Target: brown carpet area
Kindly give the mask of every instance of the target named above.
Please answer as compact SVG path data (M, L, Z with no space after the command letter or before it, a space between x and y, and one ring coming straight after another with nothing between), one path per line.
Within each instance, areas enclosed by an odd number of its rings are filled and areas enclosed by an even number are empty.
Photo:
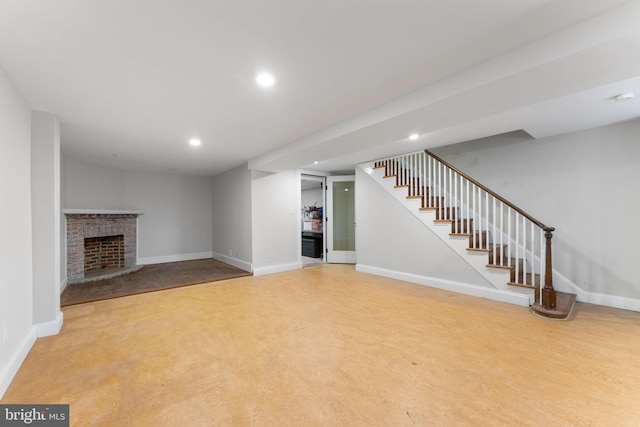
M166 289L216 281L251 275L251 273L213 259L197 260L167 263L144 266L141 270L124 276L76 285L68 285L61 295L61 306L65 306L126 296Z

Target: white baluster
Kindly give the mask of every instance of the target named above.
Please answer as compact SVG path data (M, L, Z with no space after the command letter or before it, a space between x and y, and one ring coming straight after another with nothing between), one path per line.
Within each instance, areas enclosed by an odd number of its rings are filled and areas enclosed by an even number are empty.
M485 216L486 214L485 221L485 227L487 231L487 248L489 248L489 245L488 247L490 241L489 236L489 229L490 231L489 222L489 195L486 191L485 194ZM494 240L494 236L492 234L491 239L492 242Z
M502 250L501 256L501 260L500 265L504 265L504 263L505 255L507 260L511 257L509 257L509 252L505 250L504 243L504 204L501 200L499 204L500 208L500 232L501 252Z
M438 193L439 201L442 194L442 166L440 162L438 162L438 178L439 184L438 189ZM438 203L439 214L439 218L442 218L442 203Z
M497 257L497 252L498 242L496 230L497 221L496 214L496 199L492 196L492 225L493 247L493 265L499 265Z
M466 179L465 178L466 186L466 194L467 216L467 221L466 232L467 234L471 232L472 232L471 227L471 222L470 201L470 193L469 195L470 187L470 181Z
M453 219L453 212L455 204L453 198L453 194L452 171L449 167L448 169L449 173L448 174L448 183L449 205L449 214L447 219Z
M520 230L519 223L519 218L520 214L516 212L515 215L515 229L516 227L515 234L516 234L515 239L516 243L515 248L515 255L516 261L515 272L515 282L517 282L519 275L520 266L519 259L519 253L520 243L519 228Z
M522 219L522 223L523 243L523 266L522 268L523 272L522 276L523 278L523 282L526 283L527 265L527 255L528 241L527 236L526 219L523 215Z
M531 266L530 270L531 284L535 284L535 230L535 226L533 222L530 222L531 244Z
M477 208L476 212L477 218L478 219L477 223L480 233L482 233L482 225L483 227L481 215L482 217L482 201L481 192L480 188L476 186L476 198ZM479 244L478 248L482 247L482 234L480 234L478 244Z
M427 202L426 206L431 208L432 204L430 201L430 197L433 196L435 187L434 182L435 184L435 168L434 159L429 156L427 157L428 161L428 173L429 197L427 198Z
M452 197L456 204L451 206L456 206L456 209L459 205L457 190L457 174L454 172L452 172L452 176L453 180L452 187L453 195ZM455 222L453 223L454 227L451 229L457 232L458 228L457 224L459 218L455 217L452 214L452 218Z
M507 252L510 256L511 252L511 220L512 212L511 207L507 206L507 236L508 252ZM513 257L509 256L508 261L508 266L514 268L513 263L512 258Z
M435 159L429 156L429 196L427 199L427 207L433 207L432 198L435 194Z
M415 164L414 165L415 156L412 154L410 157L410 165L411 165L409 169L409 190L408 194L411 196L415 196L414 188L414 184L413 180Z
M472 183L472 198L471 202L472 204L474 221L476 226L478 226L478 232L480 233L481 225L477 216L478 208L477 198L476 185ZM475 228L474 226L474 230L472 234L472 247L476 249L477 240L480 236L479 233L476 237Z

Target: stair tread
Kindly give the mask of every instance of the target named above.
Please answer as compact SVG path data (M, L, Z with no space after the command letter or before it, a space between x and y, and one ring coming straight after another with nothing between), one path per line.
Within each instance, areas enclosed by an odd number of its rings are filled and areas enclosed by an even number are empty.
M473 250L481 249L486 251L490 253L493 253L494 251L494 244L492 243L487 244L489 245L483 245L486 247L478 247L474 248L470 247L466 249L475 249ZM506 244L502 244L495 247L496 249L496 251L500 251L501 246L503 248L507 246Z
M506 283L510 286L515 286L530 289L536 289L537 287L532 285L520 283L514 282L508 282Z
M498 261L499 260L503 261L498 264L499 265L503 265L507 264L514 267L516 263L522 264L523 260L520 258L517 259L512 257L511 258L504 256L502 257L498 257ZM489 262L491 264L493 264L493 258L494 250L493 248L489 248L489 257L490 255ZM496 252L500 252L500 247L496 248Z
M490 249L482 248L466 248L467 251L478 252L483 252L487 253L490 252Z
M488 264L485 266L493 268L497 268L501 269L510 270L515 267L512 266L496 264Z

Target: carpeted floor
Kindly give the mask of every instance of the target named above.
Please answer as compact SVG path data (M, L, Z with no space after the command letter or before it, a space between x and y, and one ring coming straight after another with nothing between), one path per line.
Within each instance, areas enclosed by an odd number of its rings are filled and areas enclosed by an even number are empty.
M187 261L150 265L144 266L141 270L124 276L76 285L68 285L61 295L61 306L65 306L119 297L196 284L211 282L250 275L251 273L213 259L203 259L201 260Z

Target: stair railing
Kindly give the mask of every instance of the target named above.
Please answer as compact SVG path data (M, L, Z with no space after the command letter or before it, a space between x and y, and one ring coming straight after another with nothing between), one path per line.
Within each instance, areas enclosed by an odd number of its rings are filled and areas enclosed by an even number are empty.
M382 159L375 162L375 167L385 167L385 176L396 176L396 186L408 188L408 197L422 200L422 209L436 211L436 222L452 222L452 235L469 236L470 250L480 250L489 253L489 266L511 270L510 284L540 288L540 277L543 277L544 285L539 296L541 305L547 308L556 308L556 292L553 287L551 241L554 228L546 225L455 167L427 150Z

